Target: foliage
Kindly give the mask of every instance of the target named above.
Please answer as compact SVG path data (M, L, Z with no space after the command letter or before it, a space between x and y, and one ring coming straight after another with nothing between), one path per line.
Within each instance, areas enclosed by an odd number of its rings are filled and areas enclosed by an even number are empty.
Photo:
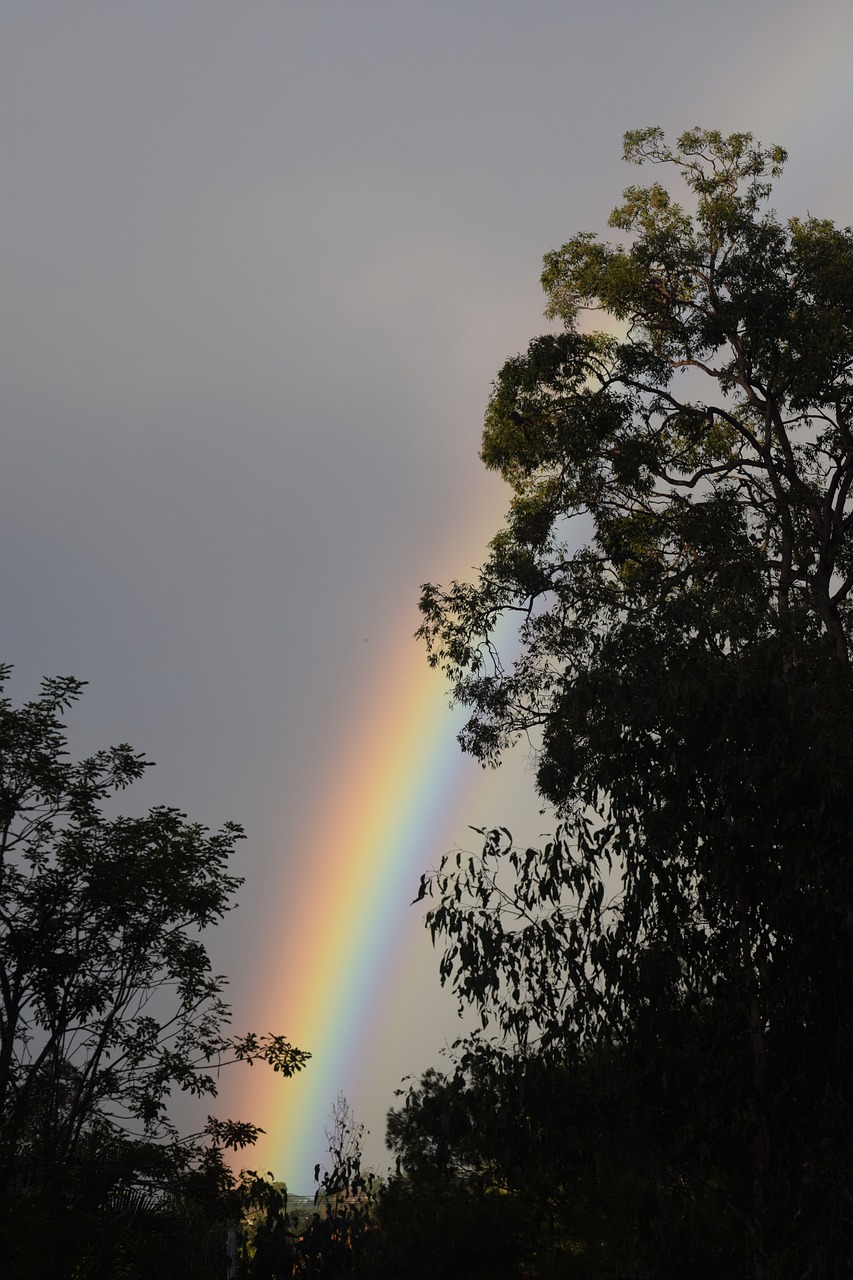
M363 1127L357 1124L346 1099L340 1094L332 1110L331 1129L326 1135L329 1145L329 1167L316 1166L315 1175L318 1185L315 1197L315 1212L303 1235L296 1274L315 1280L335 1280L338 1276L364 1274L372 1250L378 1180L362 1167Z
M514 489L509 512L476 583L424 588L422 632L433 663L448 671L455 699L472 709L462 745L489 764L520 734L536 741L538 790L556 807L560 825L544 849L515 849L507 832L484 832L481 855L450 855L420 888L435 899L429 926L445 943L441 974L523 1061L535 1060L576 1088L589 1072L625 1132L649 1152L639 1185L646 1196L666 1183L684 1189L684 1214L710 1210L718 1240L735 1240L727 1275L847 1274L853 1266L850 1099L853 1010L853 747L849 644L853 579L853 381L853 233L812 217L782 224L765 202L786 155L742 135L690 130L670 149L658 129L626 134L625 159L674 168L687 185L684 205L659 183L629 187L609 224L625 238L615 245L583 233L546 257L543 279L551 317L563 324L503 366L487 410L482 456ZM683 1274L687 1259L671 1207L643 1227L671 1246L645 1274ZM495 631L506 613L518 617L518 657L506 662ZM623 1149L622 1171L637 1164Z
M522 1275L518 1265L524 1254L523 1241L530 1224L523 1220L524 1208L518 1196L509 1196L499 1189L458 1182L449 1176L428 1178L392 1177L378 1201L378 1225L370 1267L363 1273L371 1280L394 1280L401 1275L413 1280L510 1280Z
M740 1223L730 1224L725 1185L707 1177L696 1156L701 1118L691 1110L702 1085L714 1080L712 1064L695 1083L690 1073L708 1044L696 1038L684 1040L680 1059L662 1064L610 1048L563 1058L540 1051L513 1052L481 1039L457 1046L454 1069L447 1077L430 1072L407 1092L404 1106L389 1114L388 1137L403 1173L380 1200L380 1223L398 1222L397 1235L419 1236L425 1275L444 1274L444 1263L432 1272L426 1259L460 1256L492 1260L482 1273L529 1277L678 1276L715 1277L739 1273ZM429 1223L441 1223L440 1242L428 1247ZM715 1085L704 1114L724 1091Z
M457 699L474 709L463 743L487 761L520 731L551 724L574 680L595 664L613 625L654 623L663 609L678 632L714 650L768 638L832 653L845 668L851 605L850 491L851 329L853 322L853 232L813 218L782 225L761 206L786 155L757 148L748 134L686 133L673 154L654 128L625 135L627 160L674 164L683 173L695 208L692 216L659 185L628 188L610 223L630 236L628 245L608 245L586 232L546 257L543 281L551 314L564 329L532 341L526 355L507 360L496 382L486 417L482 456L514 489L509 515L477 584L424 589L422 630L433 663L447 667ZM496 617L510 609L519 613L522 655L512 669L505 671L493 642ZM566 541L568 521L580 515L593 532L579 552ZM582 320L595 310L620 332L587 332ZM542 767L539 783L558 804L567 795Z
M242 1205L241 1241L237 1275L248 1280L281 1280L299 1276L309 1280L334 1280L343 1275L374 1277L376 1262L376 1202L380 1187L378 1178L362 1170L363 1127L357 1125L345 1097L339 1096L332 1110L331 1129L326 1134L329 1145L329 1168L317 1164L314 1175L318 1185L312 1209L290 1209L286 1187L252 1171L244 1172L236 1189Z
M240 1258L237 1273L239 1277L275 1280L292 1277L299 1243L296 1216L288 1212L288 1198L286 1186L250 1170L242 1175L240 1187L242 1210Z
M60 1241L73 1219L80 1266L101 1275L90 1253L102 1236L110 1259L103 1274L124 1274L114 1251L129 1232L109 1227L127 1221L172 1223L176 1196L221 1217L237 1208L222 1151L252 1144L260 1130L252 1124L208 1118L205 1132L181 1139L166 1111L174 1088L199 1097L216 1095L218 1070L229 1063L264 1060L287 1077L302 1067L308 1056L277 1035L229 1035L223 977L213 974L200 932L224 918L240 880L227 872L227 861L243 831L232 823L213 833L171 808L153 808L144 818L107 817L103 808L149 766L125 744L76 762L68 759L62 715L81 693L81 682L71 679L44 680L39 698L17 709L5 695L0 702L0 1227L6 1243L35 1276L54 1252L71 1274L74 1251ZM38 1239L26 1242L16 1223L39 1221ZM0 686L5 686L11 669L0 667Z
M485 1069L485 1056L474 1055L459 1064L450 1078L431 1068L405 1092L404 1104L388 1113L387 1144L397 1157L397 1170L379 1197L378 1214L382 1243L383 1276L405 1275L426 1280L436 1277L519 1277L522 1261L530 1258L531 1200L517 1182L513 1187L506 1176L507 1160L495 1158L499 1146L505 1157L507 1133L502 1133L496 1147L495 1126L503 1112L495 1109L497 1073Z

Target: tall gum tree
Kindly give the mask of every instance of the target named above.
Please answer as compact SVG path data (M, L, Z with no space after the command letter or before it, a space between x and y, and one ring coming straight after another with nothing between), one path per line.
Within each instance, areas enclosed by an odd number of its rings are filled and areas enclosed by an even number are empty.
M448 857L420 888L435 899L428 923L445 944L441 974L521 1051L617 1055L641 1098L654 1077L666 1096L639 1124L643 1141L696 1197L710 1197L743 1234L751 1274L780 1275L826 1248L833 1267L850 1264L849 1093L853 1007L853 771L850 655L853 500L853 232L812 216L781 223L767 202L786 155L743 134L690 130L671 149L658 128L627 133L624 159L676 173L686 192L680 204L662 183L629 187L610 219L618 244L584 232L546 256L543 277L549 317L563 323L503 365L486 411L482 457L513 489L508 514L476 582L423 588L421 637L469 714L462 747L491 765L519 735L535 735L539 793L556 807L561 826L545 849L515 850L507 833L488 833L481 857ZM518 616L518 657L506 661L497 641L497 623L510 612Z

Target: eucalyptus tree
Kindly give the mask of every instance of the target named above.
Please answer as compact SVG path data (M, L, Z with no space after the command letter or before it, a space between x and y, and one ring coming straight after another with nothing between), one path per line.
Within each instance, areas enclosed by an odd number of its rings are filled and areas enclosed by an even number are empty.
M670 148L658 128L627 133L624 159L674 172L685 190L680 203L661 181L630 186L610 218L615 243L584 232L546 256L542 280L554 328L501 368L486 413L481 458L512 486L509 510L475 582L423 588L421 635L469 715L462 746L489 765L518 737L528 735L537 754L537 786L560 820L544 849L515 849L506 832L485 833L482 856L447 858L420 889L436 898L428 922L444 943L442 976L522 1051L615 1063L635 1097L633 1143L643 1143L659 1186L665 1168L689 1197L708 1200L742 1237L745 1274L795 1274L814 1258L841 1273L851 1265L850 1098L853 1015L853 751L850 644L853 615L853 232L812 216L781 221L768 204L786 155L743 134L689 130ZM498 625L507 614L518 619L514 658L500 649Z

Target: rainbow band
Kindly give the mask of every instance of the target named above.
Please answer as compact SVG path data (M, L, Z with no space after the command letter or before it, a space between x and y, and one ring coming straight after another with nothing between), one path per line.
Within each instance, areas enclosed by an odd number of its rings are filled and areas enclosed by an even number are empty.
M401 983L407 908L421 873L445 851L437 846L437 832L459 805L462 786L455 732L461 717L448 713L441 681L427 669L423 652L407 641L415 622L405 634L391 636L391 675L379 673L349 720L357 727L326 772L333 803L300 852L301 878L289 871L286 889L287 909L281 935L264 946L265 971L280 974L287 988L276 1024L294 1043L311 1051L314 1057L302 1076L282 1083L277 1076L248 1095L240 1111L272 1131L260 1144L251 1162L284 1178L293 1191L305 1193L313 1189L313 1167L325 1156L324 1128L337 1092L347 1092L355 1078L369 1079L376 1008L389 991L388 974ZM838 114L838 94L851 95L844 71L846 48L839 44L831 55L836 69L828 77L824 38L806 54L810 69L798 92L774 110L777 127L754 129L762 141L788 144L795 164L802 149L819 141L829 115ZM799 203L816 208L850 194L846 171ZM821 87L807 127L797 126L796 115L807 91ZM761 118L761 97L768 85L752 84L755 115ZM469 820L473 798L469 790L458 830ZM496 517L478 546L480 555L500 519ZM472 532L469 523L463 541L467 546Z
M327 1154L324 1132L337 1093L351 1094L356 1081L369 1079L375 1044L371 1032L379 1002L389 996L389 987L405 980L405 936L413 927L408 910L423 870L436 860L437 824L455 809L462 787L455 733L462 716L448 712L442 679L427 668L422 649L409 639L403 662L373 679L350 718L358 733L344 736L338 759L329 760L327 775L332 802L325 816L312 824L310 841L288 865L302 870L288 875L281 933L263 948L265 972L274 974L283 992L276 1021L290 1040L314 1055L302 1074L288 1081L259 1072L247 1084L256 1088L241 1101L240 1110L270 1131L253 1154L250 1164L271 1170L298 1194L313 1191L313 1166Z

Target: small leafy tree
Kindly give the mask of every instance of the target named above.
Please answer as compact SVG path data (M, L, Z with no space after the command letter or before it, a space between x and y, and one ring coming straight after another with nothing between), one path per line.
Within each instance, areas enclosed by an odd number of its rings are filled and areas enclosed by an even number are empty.
M543 1053L512 1054L481 1041L457 1046L453 1070L446 1076L430 1070L405 1093L404 1104L388 1114L388 1144L397 1155L398 1171L379 1201L379 1219L386 1250L409 1261L391 1274L528 1277L641 1276L659 1272L657 1224L666 1216L670 1250L676 1238L697 1259L690 1275L715 1277L726 1273L726 1223L711 1199L702 1205L676 1185L637 1134L624 1104L627 1092L614 1065L585 1060L561 1063Z
M494 1059L482 1052L460 1059L449 1076L432 1068L400 1094L404 1103L388 1113L386 1142L396 1157L396 1172L384 1187L378 1206L383 1276L486 1278L496 1280L524 1275L521 1262L531 1259L531 1242L542 1234L531 1230L529 1196L509 1174L509 1131L502 1121L512 1122L512 1114L497 1102L500 1089ZM523 1125L530 1117L514 1113Z
M658 128L626 134L625 160L668 167L685 181L683 204L661 183L629 187L609 223L624 239L611 244L585 232L546 257L543 278L550 316L563 324L503 365L487 410L481 457L513 487L508 515L476 583L424 588L422 633L433 663L447 670L455 698L472 710L461 744L489 764L521 734L537 745L537 788L556 809L560 826L544 849L515 849L507 832L484 833L483 854L445 861L420 889L436 898L429 925L446 946L441 972L520 1053L545 1054L556 1071L611 1063L632 1144L656 1153L644 1182L647 1192L668 1180L690 1199L715 1201L733 1250L725 1264L732 1275L846 1275L853 1265L853 1191L847 1158L853 1142L849 1088L853 1063L853 734L849 646L853 584L853 234L815 217L780 222L766 202L786 154L758 146L750 135L691 130L671 149ZM496 643L497 624L507 614L518 617L518 657L509 663ZM698 1259L664 1249L656 1266L681 1274Z
M245 1171L241 1178L239 1192L242 1203L242 1211L240 1256L237 1274L243 1280L292 1280L299 1244L296 1215L288 1212L288 1197L286 1187L254 1171Z
M375 1221L375 1205L379 1184L376 1176L362 1168L363 1127L356 1122L349 1104L344 1095L339 1095L332 1109L331 1128L326 1133L329 1146L328 1168L318 1163L315 1168L316 1189L314 1214L305 1230L300 1250L298 1274L314 1280L331 1280L344 1275L368 1275Z
M62 713L81 695L82 683L72 679L44 680L40 697L18 708L4 695L0 701L0 1201L12 1217L30 1203L42 1217L46 1206L72 1205L79 1221L83 1202L98 1213L118 1187L142 1180L155 1190L190 1182L223 1189L230 1179L222 1160L223 1149L251 1144L260 1130L251 1124L209 1119L204 1133L183 1141L167 1113L174 1088L200 1097L216 1095L218 1069L230 1062L266 1061L286 1077L301 1068L309 1056L278 1035L230 1035L230 1007L222 1000L225 978L212 973L201 933L224 918L240 880L227 871L227 862L243 830L230 822L213 834L174 809L159 807L140 818L106 817L103 805L143 774L149 764L126 745L106 749L80 762L68 759ZM11 668L0 667L0 689L5 687Z

